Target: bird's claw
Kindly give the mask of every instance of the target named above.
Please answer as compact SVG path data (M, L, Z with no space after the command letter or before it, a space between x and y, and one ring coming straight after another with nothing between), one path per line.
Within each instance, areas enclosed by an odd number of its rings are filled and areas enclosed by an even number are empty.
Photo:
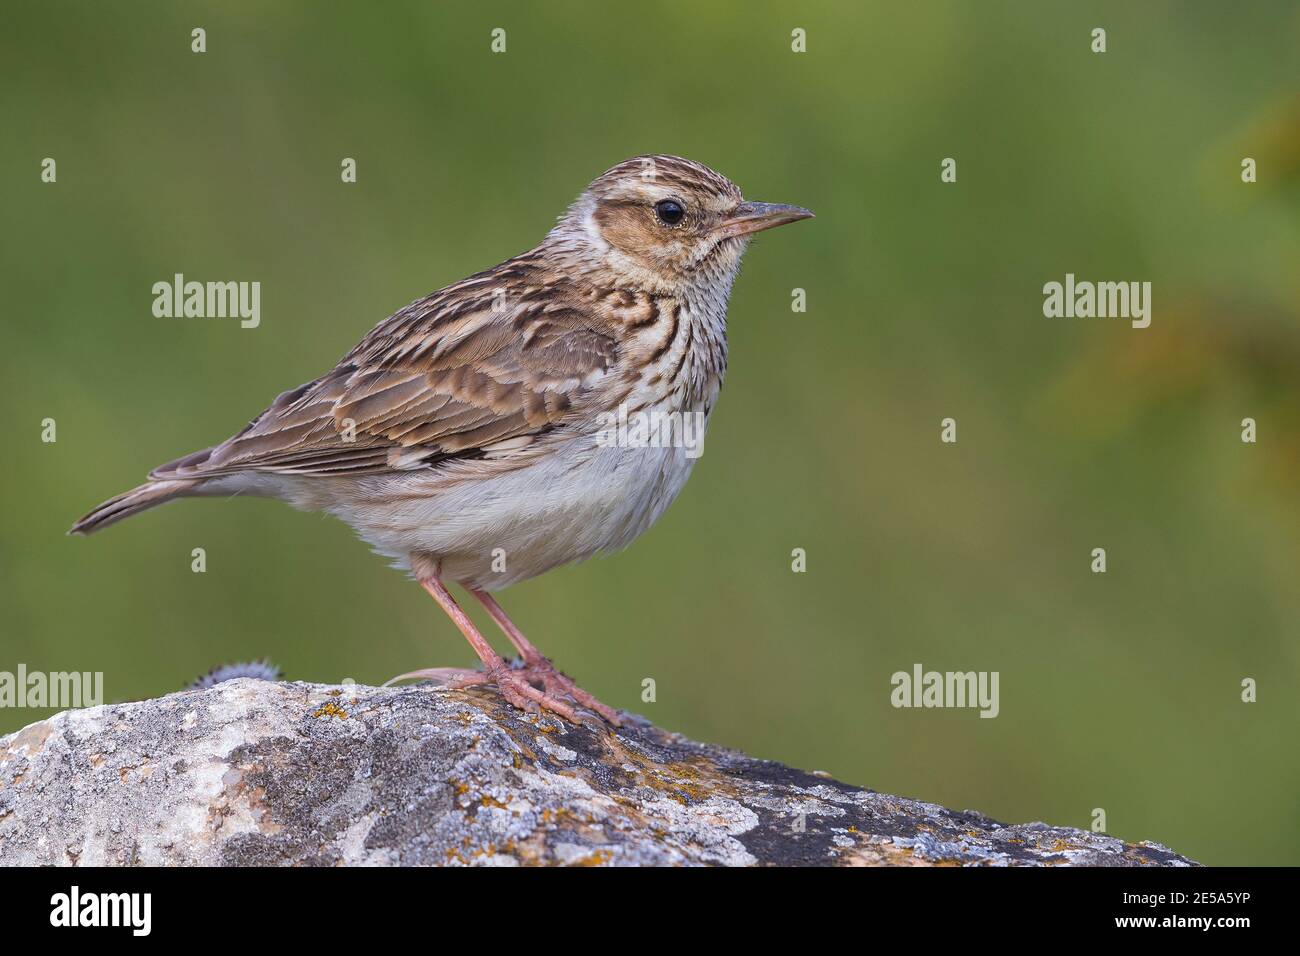
M622 727L622 720L617 711L602 702L579 686L569 677L557 669L549 659L541 656L528 660L523 660L521 671L531 679L540 681L544 690L553 695L567 696L583 707L598 714L604 721L617 727Z
M517 658L486 670L475 670L445 667L416 670L393 677L384 683L385 687L403 680L431 680L449 688L456 689L491 683L496 685L508 703L525 712L532 713L548 710L576 725L592 726L590 722L581 720L574 708L559 698L566 697L616 727L623 726L619 713L579 687L545 658L528 660Z

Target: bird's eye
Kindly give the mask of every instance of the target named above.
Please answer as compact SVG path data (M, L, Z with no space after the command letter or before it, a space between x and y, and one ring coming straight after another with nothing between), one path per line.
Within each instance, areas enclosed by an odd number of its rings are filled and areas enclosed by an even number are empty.
M663 223L670 226L679 224L685 216L685 208L675 200L667 199L656 203L654 207L657 218Z

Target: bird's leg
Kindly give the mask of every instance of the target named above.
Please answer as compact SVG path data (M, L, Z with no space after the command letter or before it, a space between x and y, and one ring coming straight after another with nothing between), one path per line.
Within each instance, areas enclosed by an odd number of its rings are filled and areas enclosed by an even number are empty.
M433 573L418 578L421 585L435 599L468 641L484 665L483 673L446 668L440 668L413 672L402 677L431 677L438 679L449 677L452 686L465 686L478 683L495 683L508 702L524 711L530 709L529 704L549 710L576 724L580 722L573 709L549 693L533 687L522 673L511 668L495 651L456 602L437 574Z
M614 726L623 725L619 713L578 686L574 681L560 671L525 636L511 620L503 609L488 592L469 587L469 591L481 603L515 648L524 663L523 671L526 675L538 678L547 692L567 695L583 706L594 711Z

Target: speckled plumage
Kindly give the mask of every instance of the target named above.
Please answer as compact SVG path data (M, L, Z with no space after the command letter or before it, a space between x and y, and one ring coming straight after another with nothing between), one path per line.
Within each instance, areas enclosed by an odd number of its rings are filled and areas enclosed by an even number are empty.
M644 156L618 164L592 183L536 248L414 302L378 325L326 375L282 394L244 429L226 441L154 469L149 482L96 508L73 527L84 534L172 498L202 495L262 494L339 516L377 550L423 579L432 576L486 592L631 542L660 516L681 489L695 460L680 447L611 447L598 442L602 412L698 412L706 422L726 374L726 303L750 233L812 215L797 207L746 203L735 184L704 166L675 156ZM681 221L666 222L665 202L679 205Z

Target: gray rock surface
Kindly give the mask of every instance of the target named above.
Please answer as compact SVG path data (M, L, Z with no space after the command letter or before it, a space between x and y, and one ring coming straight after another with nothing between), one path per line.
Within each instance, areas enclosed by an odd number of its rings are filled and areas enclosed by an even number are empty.
M616 732L514 711L490 689L455 691L425 686L383 689L241 679L153 700L65 712L0 739L0 864L450 865L1191 865L1191 861L1155 843L1130 844L1108 836L1038 823L1006 826L977 814L882 794L684 738L639 722Z

